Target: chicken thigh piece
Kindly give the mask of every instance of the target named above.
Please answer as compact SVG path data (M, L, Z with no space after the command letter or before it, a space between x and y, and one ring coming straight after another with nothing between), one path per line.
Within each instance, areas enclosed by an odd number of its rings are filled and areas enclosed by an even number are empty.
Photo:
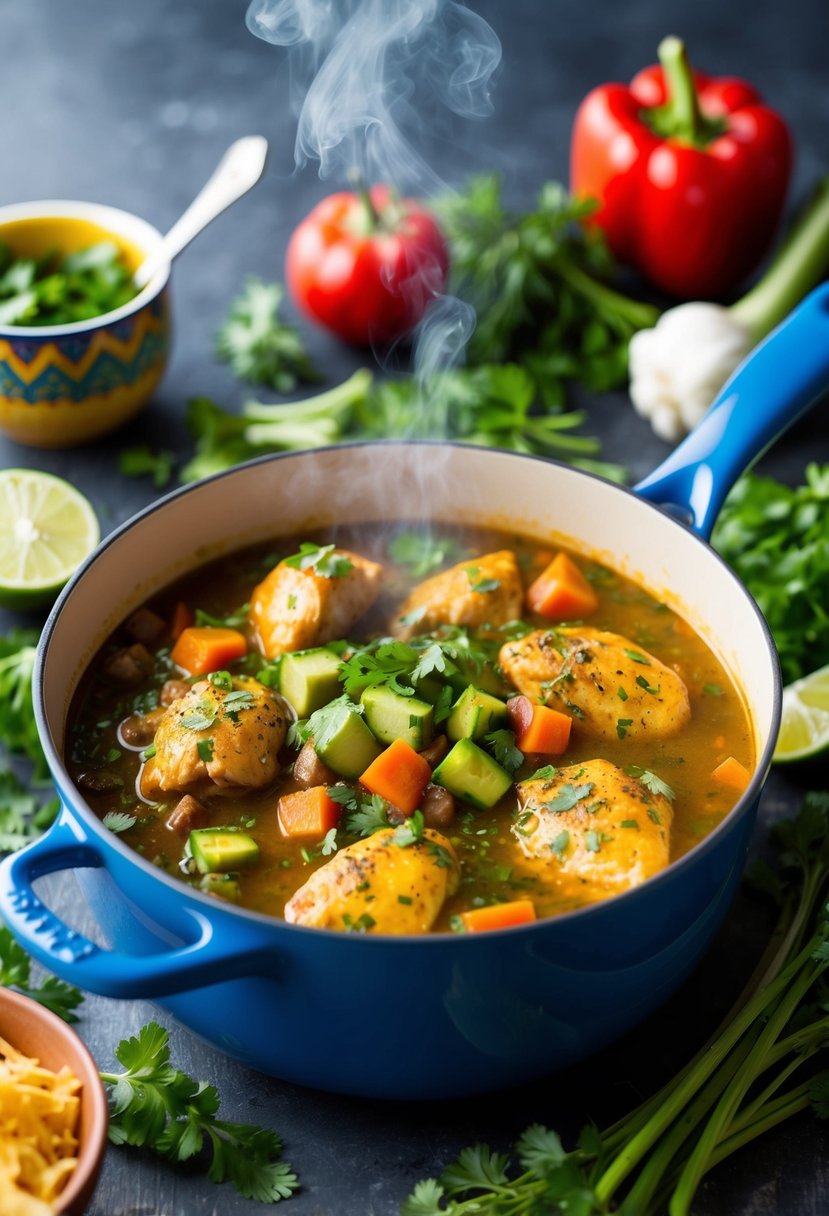
M155 800L170 791L212 794L243 788L252 789L269 784L279 773L278 753L285 740L288 718L282 699L255 679L234 678L231 689L218 688L207 679L196 682L186 695L177 699L168 707L155 734L155 754L145 763L140 780L141 793L146 799Z
M474 558L456 565L424 581L412 591L396 615L391 630L395 637L405 640L417 634L428 632L440 625L451 625L475 628L485 625L498 626L520 617L523 609L523 588L516 558L512 551L502 550Z
M420 841L404 846L395 843L395 829L383 829L364 839L344 848L310 876L285 905L285 917L288 922L334 929L405 935L427 932L437 919L446 898L457 890L460 879L457 857L448 839L433 829L426 829Z
M667 796L653 793L641 780L630 776L609 761L598 759L559 768L553 778L529 780L518 784L519 810L510 830L527 860L542 867L544 881L552 884L564 894L573 894L584 900L599 900L637 886L667 866L669 861L672 808Z
M534 631L517 640L504 643L498 661L507 679L522 693L571 715L577 729L604 738L644 737L666 738L679 732L691 718L688 691L678 673L621 635L585 626Z
M316 646L344 637L353 624L371 607L379 593L383 569L381 565L348 550L336 549L327 557L324 569L338 571L327 576L310 564L305 570L281 561L254 590L251 600L250 617L267 657L272 658L284 653Z

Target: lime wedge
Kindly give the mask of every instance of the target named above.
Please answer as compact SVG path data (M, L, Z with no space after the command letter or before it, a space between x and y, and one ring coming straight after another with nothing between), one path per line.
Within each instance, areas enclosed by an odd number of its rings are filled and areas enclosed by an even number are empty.
M78 566L97 544L100 535L98 522L91 504L77 489L58 477L36 470L8 469L0 471L0 605L17 609L26 609L48 606Z
M826 666L787 686L783 691L781 729L773 758L775 762L785 763L813 757L829 748L829 666Z

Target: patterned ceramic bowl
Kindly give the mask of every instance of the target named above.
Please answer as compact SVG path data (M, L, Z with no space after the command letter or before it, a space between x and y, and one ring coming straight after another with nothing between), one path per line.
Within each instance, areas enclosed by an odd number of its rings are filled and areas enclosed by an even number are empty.
M136 297L118 309L86 321L54 326L0 326L0 430L20 443L38 447L61 447L82 444L122 425L146 404L166 366L170 337L168 287L169 265L165 265ZM8 244L16 255L40 257L53 250L70 253L102 240L114 240L131 270L136 268L162 239L157 229L130 213L103 205L66 201L40 201L0 207L0 241Z

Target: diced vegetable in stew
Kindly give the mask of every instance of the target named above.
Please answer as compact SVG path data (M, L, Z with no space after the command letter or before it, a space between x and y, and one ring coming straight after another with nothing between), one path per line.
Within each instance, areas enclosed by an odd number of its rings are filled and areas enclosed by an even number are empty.
M507 931L622 893L654 876L713 829L740 798L755 766L752 733L743 700L728 673L690 625L646 590L588 558L525 538L434 523L430 527L361 525L247 550L203 567L133 610L92 661L72 705L66 743L69 767L90 806L134 849L197 891L296 923L354 934ZM412 575L409 555L437 542L446 567L424 579Z

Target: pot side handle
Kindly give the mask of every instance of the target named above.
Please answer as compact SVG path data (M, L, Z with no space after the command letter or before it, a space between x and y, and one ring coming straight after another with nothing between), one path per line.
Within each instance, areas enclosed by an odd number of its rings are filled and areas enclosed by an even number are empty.
M21 944L43 965L60 977L91 992L114 998L156 998L216 982L272 969L273 955L268 963L264 942L249 941L245 948L220 917L209 918L192 906L186 909L193 920L194 941L188 945L147 955L133 955L103 948L62 921L36 894L31 883L48 874L70 868L106 866L105 857L64 807L52 828L42 837L0 863L0 916Z
M758 346L727 381L702 421L659 466L635 487L637 492L655 505L678 509L696 532L708 539L725 497L738 477L829 388L829 282L815 290Z

